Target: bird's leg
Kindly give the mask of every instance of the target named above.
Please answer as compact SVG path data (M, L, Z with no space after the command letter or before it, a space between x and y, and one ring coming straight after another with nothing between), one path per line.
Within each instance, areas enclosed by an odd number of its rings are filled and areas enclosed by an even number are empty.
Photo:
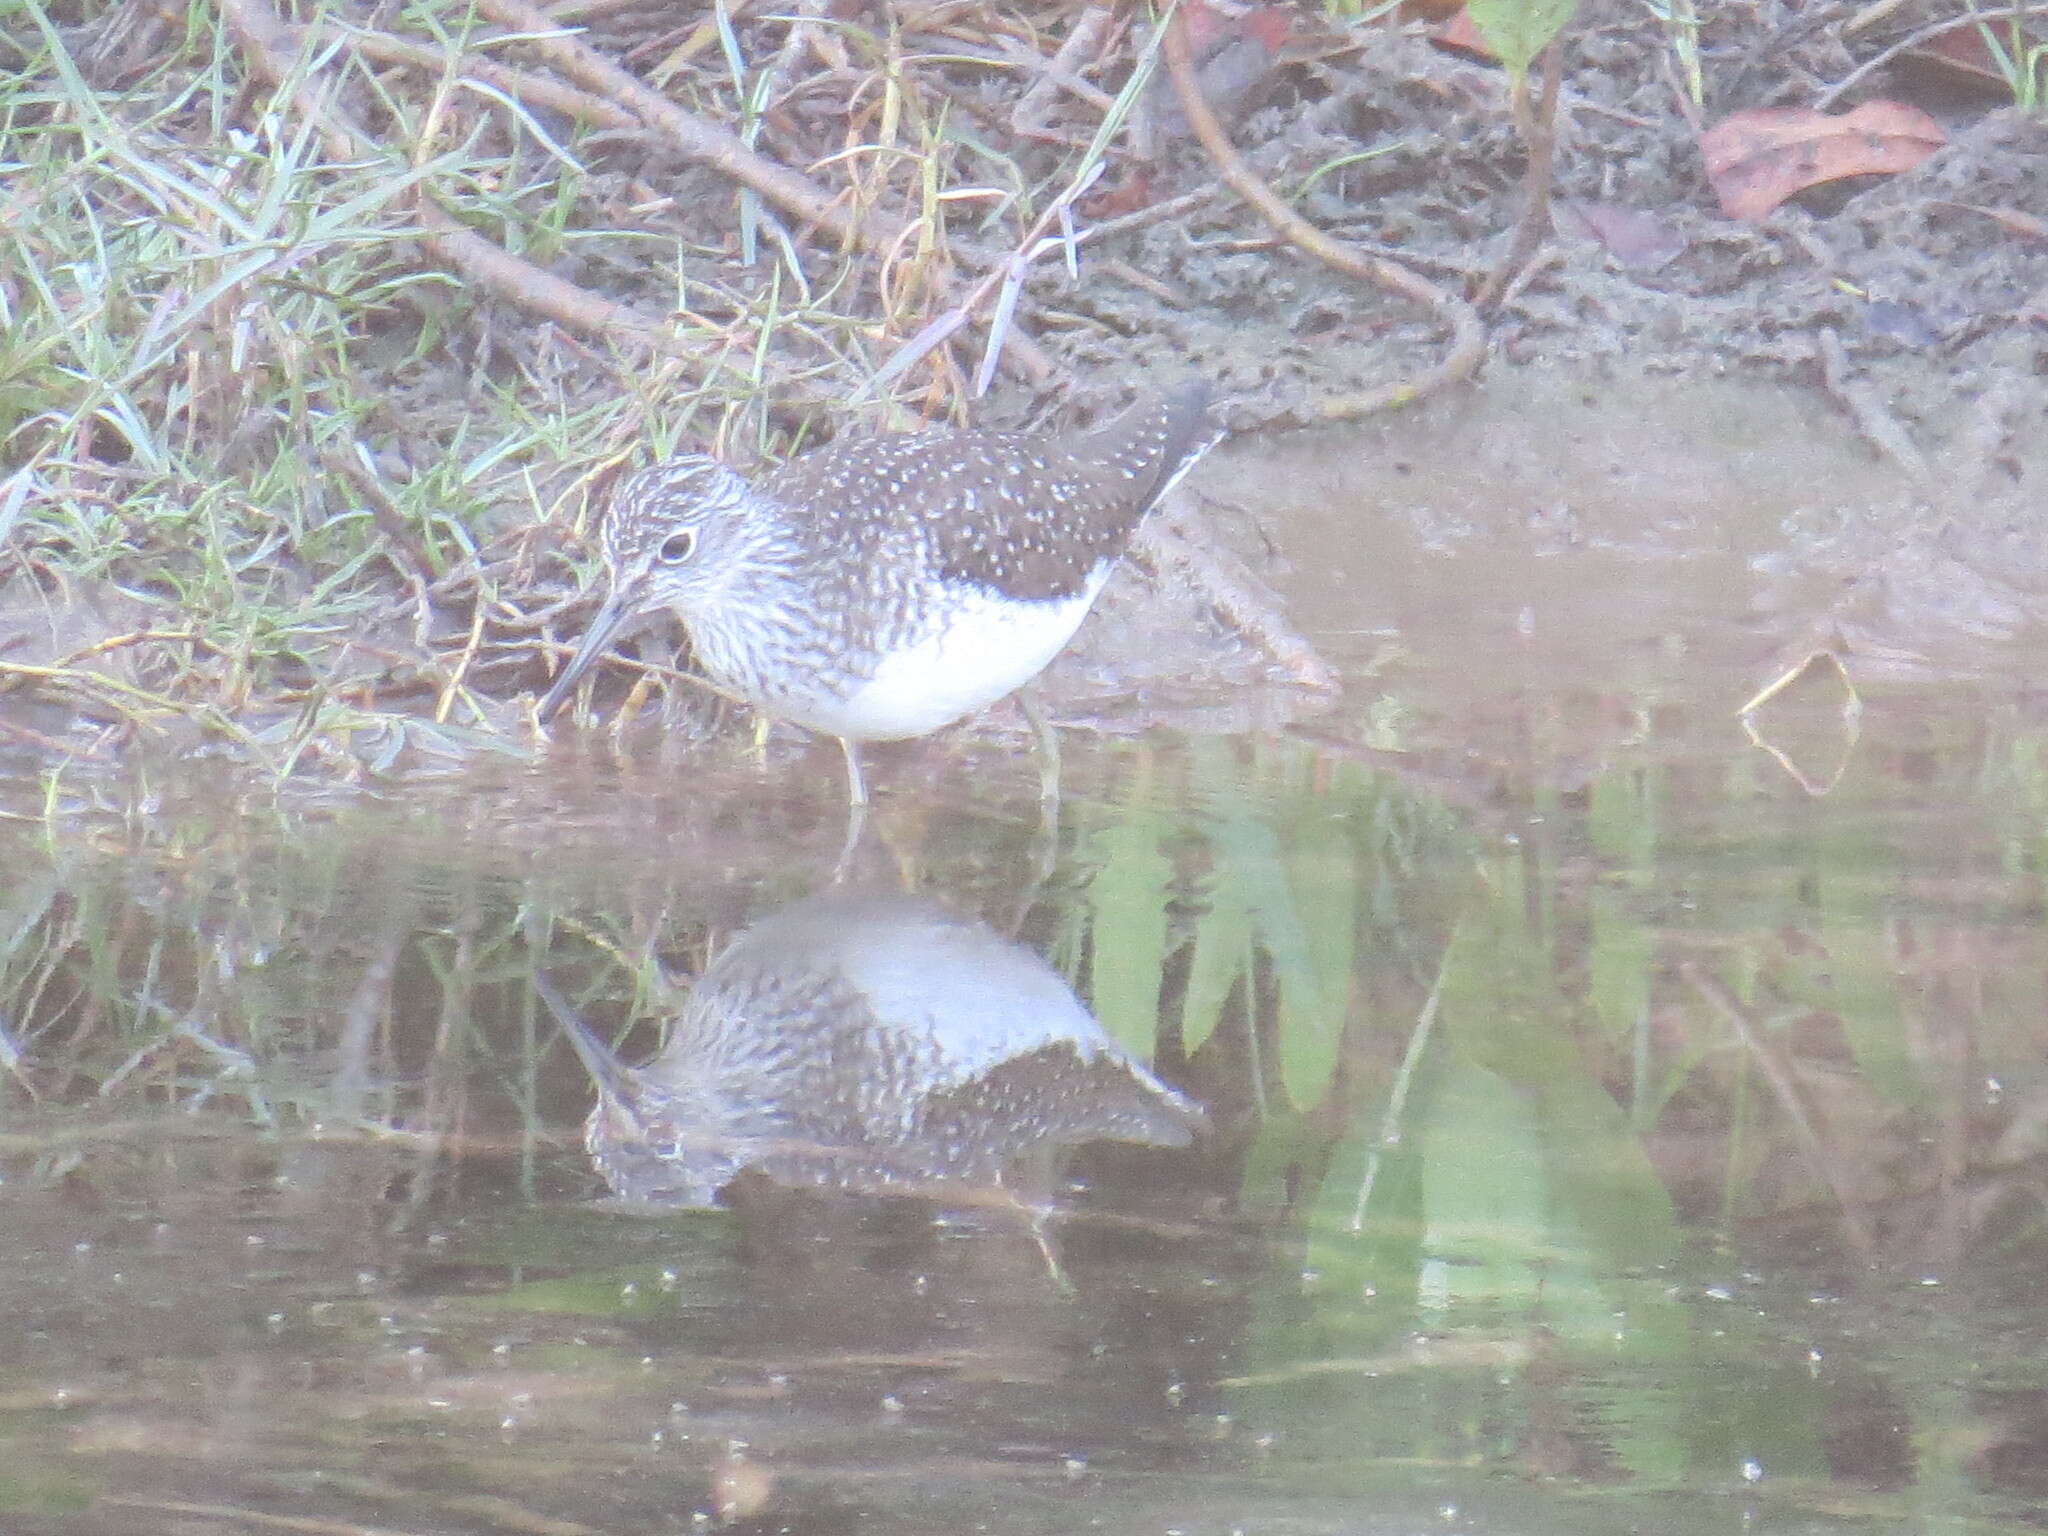
M851 874L854 856L862 837L869 803L856 743L850 738L839 738L846 764L848 791L848 812L846 832L842 847L832 878L835 884L844 883Z
M1026 1214L1032 1239L1047 1268L1048 1275L1059 1295L1070 1296L1077 1294L1077 1288L1067 1275L1060 1261L1057 1247L1050 1229L1050 1222L1054 1212L1049 1206L1025 1206L1020 1201L1020 1207Z
M1060 786L1061 759L1058 738L1049 720L1039 707L1033 690L1027 686L1016 695L1020 709L1032 731L1037 745L1040 776L1040 806L1042 827L1056 830L1061 799Z
M846 764L850 808L864 812L869 802L864 777L858 754L858 746L854 740L847 738L839 738Z
M1028 686L1017 695L1019 707L1032 730L1036 742L1040 776L1039 822L1029 848L1028 877L1022 882L1010 930L1013 937L1021 931L1034 902L1051 877L1057 860L1060 795L1059 746L1054 730L1037 705L1033 691Z

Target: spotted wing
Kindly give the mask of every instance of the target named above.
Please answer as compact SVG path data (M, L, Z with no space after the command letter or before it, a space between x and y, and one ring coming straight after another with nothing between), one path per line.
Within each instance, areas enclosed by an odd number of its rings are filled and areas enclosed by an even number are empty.
M834 526L819 529L859 560L916 558L943 580L970 583L1012 598L1049 600L1079 595L1102 564L1120 554L1144 514L1214 440L1206 388L1198 385L1145 401L1093 433L1063 437L1021 433L944 431L892 437L842 439L788 464L762 482L762 490Z

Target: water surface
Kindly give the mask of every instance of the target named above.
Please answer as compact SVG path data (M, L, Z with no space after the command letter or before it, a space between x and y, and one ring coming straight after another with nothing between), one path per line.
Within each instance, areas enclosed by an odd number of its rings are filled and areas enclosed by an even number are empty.
M1829 470L1782 401L1601 415L1576 390L1514 448L1459 411L1221 465L1212 493L1286 485L1267 510L1301 623L1348 680L1334 705L1252 733L1069 733L1057 827L1039 825L1036 768L1001 738L956 735L881 756L874 846L840 885L837 750L564 741L532 763L333 791L152 766L101 779L20 762L0 801L7 887L0 905L0 1283L15 1347L0 1351L0 1530L1200 1532L2034 1530L2048 1510L2048 1340L2043 1340L2043 734L2026 636L1952 583L1929 605L1902 578L1846 604L1826 573L1898 500L1845 446ZM1741 720L1758 687L1819 653L1794 684Z

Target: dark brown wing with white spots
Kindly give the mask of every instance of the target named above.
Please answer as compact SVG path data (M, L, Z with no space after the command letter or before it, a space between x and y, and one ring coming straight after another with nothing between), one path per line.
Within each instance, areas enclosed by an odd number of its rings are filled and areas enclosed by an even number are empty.
M1003 434L998 456L1016 455L1003 465L1023 483L1043 474L1040 496L1003 500L1001 515L978 521L963 519L941 539L941 558L946 575L1024 597L1062 597L1078 593L1099 565L1120 555L1146 512L1217 438L1208 411L1209 390L1195 383L1166 396L1148 397L1108 424L1085 435L1055 439L1042 450L1037 439Z
M803 507L808 520L854 560L901 559L911 548L941 581L972 584L1013 598L1046 600L1078 595L1101 564L1119 555L1146 512L1215 439L1206 386L1197 384L1143 402L1091 433L1060 436L1018 433L937 431L892 437L842 439L782 467L760 481L758 489L790 507Z

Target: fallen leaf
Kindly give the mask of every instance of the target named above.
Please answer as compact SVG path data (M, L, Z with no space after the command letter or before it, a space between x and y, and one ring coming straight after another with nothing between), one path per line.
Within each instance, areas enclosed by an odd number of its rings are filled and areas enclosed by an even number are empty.
M1461 7L1457 12L1430 32L1430 40L1437 48L1466 55L1486 63L1498 63L1498 59L1467 10Z
M1953 76L1958 76L2010 96L2015 81L2016 61L2033 53L2043 44L2038 29L2023 31L2015 39L2010 22L1991 31L1982 23L1972 25L1964 21L1924 41L1906 53L1907 60L1932 65Z
M1926 112L1904 103L1881 99L1868 102L1845 114L1830 116L1808 108L1748 110L1731 115L1698 136L1707 174L1727 217L1757 223L1788 198L1805 188L1846 177L1870 174L1897 174L1917 167L1946 141L1946 134Z
M1118 217L1149 207L1159 199L1151 177L1143 168L1128 175L1120 182L1106 182L1079 201L1076 209L1083 217L1092 221Z
M1251 38L1274 54L1288 41L1291 29L1289 12L1280 6L1253 6L1237 12L1228 12L1198 0L1192 0L1184 9L1191 51L1198 62L1206 55L1238 39Z
M1625 268L1652 272L1668 264L1686 249L1686 239L1676 228L1652 214L1613 203L1560 201L1556 206L1561 229L1579 229L1598 242Z
M1995 67L1981 30L1967 25L1960 25L1929 38L1907 52L1907 57L1920 59L1973 76L1983 82L2004 84Z
M1946 206L1977 214L1993 220L2011 232L2035 240L2048 241L2048 222L2021 210L2001 206L1995 207L1950 201Z
M1214 115L1227 126L1255 105L1272 81L1291 33L1289 12L1278 6L1256 6L1235 15L1196 0L1183 8L1197 82ZM1187 132L1186 122L1164 78L1159 79L1159 128L1166 137L1181 137Z

